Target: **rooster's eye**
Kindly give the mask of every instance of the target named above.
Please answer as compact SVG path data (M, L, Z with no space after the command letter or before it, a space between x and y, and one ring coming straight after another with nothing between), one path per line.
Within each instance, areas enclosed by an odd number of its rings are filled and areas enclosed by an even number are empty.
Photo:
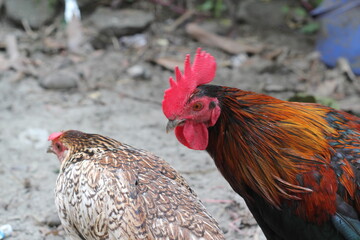
M197 102L193 104L192 108L194 111L198 111L202 110L203 106L204 105L200 102Z

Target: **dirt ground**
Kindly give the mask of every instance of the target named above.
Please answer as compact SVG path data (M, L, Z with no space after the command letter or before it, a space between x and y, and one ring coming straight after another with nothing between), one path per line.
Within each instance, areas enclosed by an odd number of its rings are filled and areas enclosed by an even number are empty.
M253 31L251 26L239 26L234 37L245 39L250 44L262 44L266 48L261 52L247 55L244 63L238 67L231 66L232 56L218 49L206 46L189 37L181 28L169 34L161 30L168 22L156 21L144 33L147 39L146 46L139 48L124 46L109 46L105 49L88 49L78 55L70 53L57 44L65 40L63 27L57 26L56 33L49 34L45 37L54 41L56 46L44 47L44 36L39 33L30 34L3 21L0 28L1 36L16 35L20 54L20 60L6 67L0 63L0 225L11 224L14 230L13 236L9 238L14 240L35 239L58 240L65 238L56 213L53 193L59 167L59 163L54 155L47 154L47 136L54 131L73 129L106 135L136 147L148 150L165 159L185 177L204 203L208 210L219 223L227 239L264 239L260 229L247 209L242 199L234 193L215 167L212 160L206 152L187 149L177 141L173 133L165 134L166 119L161 110L162 93L168 86L168 77L174 73L154 63L153 59L161 57L182 61L186 53L194 53L196 48L200 46L218 58L218 71L215 83L266 93L284 99L293 96L297 92L317 94L321 91L324 97L334 96L342 108L355 111L348 99L359 99L340 70L327 70L313 52L313 40L298 34L290 34L277 31ZM42 83L48 75L58 71L70 78L75 74L77 87L69 90L45 89ZM145 72L144 77L133 77L127 69L135 65L140 66ZM4 46L0 48L0 59L3 63L9 60ZM334 79L341 79L340 83L333 83Z

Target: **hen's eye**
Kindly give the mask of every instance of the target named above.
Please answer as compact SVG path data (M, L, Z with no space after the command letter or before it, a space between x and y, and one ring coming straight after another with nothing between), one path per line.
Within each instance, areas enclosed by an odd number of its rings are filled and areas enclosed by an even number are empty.
M60 150L61 148L61 146L58 142L57 144L56 142L55 147Z
M193 104L192 109L195 111L199 111L203 108L203 104L201 102L197 102Z

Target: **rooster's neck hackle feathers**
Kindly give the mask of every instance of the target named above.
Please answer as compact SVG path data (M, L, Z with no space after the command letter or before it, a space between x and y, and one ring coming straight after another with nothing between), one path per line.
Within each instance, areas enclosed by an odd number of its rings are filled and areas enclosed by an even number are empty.
M175 69L176 81L171 77L169 79L170 84L170 88L165 91L164 99L162 105L164 114L170 119L178 113L181 112L185 104L197 86L205 84L210 82L214 79L216 71L216 62L214 57L205 51L201 51L201 48L198 48L195 56L193 64L191 66L190 59L190 54L185 57L184 71L183 75L177 66Z
M207 150L214 159L218 167L225 177L232 176L227 179L233 188L245 198L251 199L246 190L249 187L260 196L267 200L274 207L279 208L288 201L299 201L298 209L303 209L299 206L304 203L306 211L299 210L298 215L319 222L327 220L330 214L335 212L336 208L334 203L337 189L336 177L331 168L330 162L331 156L330 146L326 137L335 134L335 130L326 122L326 110L321 106L287 102L266 95L218 86L217 91L222 113L214 127L209 128L209 144ZM309 204L313 202L318 202L322 199L330 200L318 206Z

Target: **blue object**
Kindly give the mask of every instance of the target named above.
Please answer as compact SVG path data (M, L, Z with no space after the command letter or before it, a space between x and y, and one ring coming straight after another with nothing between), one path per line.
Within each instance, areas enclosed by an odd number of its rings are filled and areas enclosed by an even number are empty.
M0 239L3 239L9 236L11 236L13 230L11 225L7 224L0 226Z
M321 54L321 60L327 65L331 67L336 66L337 60L341 57L346 58L349 62L352 69L355 74L360 75L360 0L324 0L322 4L311 12L312 16L319 18L322 27L316 44L316 48Z

